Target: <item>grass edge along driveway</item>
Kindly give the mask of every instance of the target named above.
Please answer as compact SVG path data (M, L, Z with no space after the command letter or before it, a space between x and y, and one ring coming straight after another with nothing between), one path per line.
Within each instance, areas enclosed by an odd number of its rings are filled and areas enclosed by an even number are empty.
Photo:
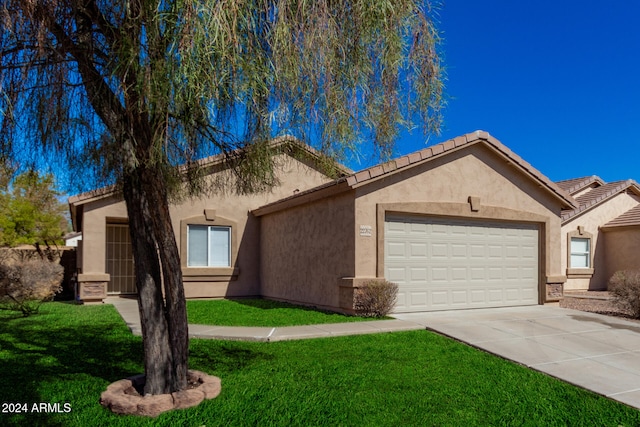
M69 404L71 412L29 413L0 413L1 425L100 426L144 426L311 425L380 426L417 425L569 425L630 426L640 424L640 412L621 404L428 331L402 332L269 343L191 340L191 367L221 377L223 387L221 395L194 408L169 412L154 419L113 415L98 404L99 395L109 383L143 371L141 338L132 336L112 306L78 306L60 303L49 303L42 306L40 315L18 319L0 312L0 364L3 374L0 383L0 402L27 403Z

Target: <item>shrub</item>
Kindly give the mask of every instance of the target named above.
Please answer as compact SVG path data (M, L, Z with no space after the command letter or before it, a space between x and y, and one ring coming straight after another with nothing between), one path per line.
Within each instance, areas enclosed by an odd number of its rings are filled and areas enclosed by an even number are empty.
M608 282L608 290L612 293L619 308L629 313L634 318L640 318L640 270L622 270L615 273Z
M398 289L398 285L394 283L384 280L372 280L365 283L354 292L354 305L357 315L365 317L383 317L390 313L396 304Z
M52 299L55 293L60 291L63 274L63 266L46 260L27 260L12 262L0 262L0 309L20 311L25 317L37 312L42 302Z

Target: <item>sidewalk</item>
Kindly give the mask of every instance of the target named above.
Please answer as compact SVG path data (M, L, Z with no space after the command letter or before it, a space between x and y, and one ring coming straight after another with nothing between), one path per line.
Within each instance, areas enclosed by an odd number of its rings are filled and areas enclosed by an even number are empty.
M189 324L189 334L191 338L230 340L268 342L351 335L414 330L422 330L426 327L416 322L394 319L373 321L282 327L239 327ZM133 334L139 336L141 335L141 329L137 301L133 299L114 297L108 297L104 303L112 304L118 311Z

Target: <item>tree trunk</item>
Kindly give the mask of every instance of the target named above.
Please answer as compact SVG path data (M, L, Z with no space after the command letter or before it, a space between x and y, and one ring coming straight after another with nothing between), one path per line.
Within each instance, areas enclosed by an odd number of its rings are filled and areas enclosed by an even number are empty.
M169 214L168 198L159 172L140 166L125 177L123 191L128 213L135 266L136 284L138 291L138 301L142 330L146 381L144 394L163 394L185 389L187 384L188 354L188 328L183 284L178 250ZM163 280L165 294L163 298Z
M168 197L165 184L161 179L162 175L158 172L149 175L144 187L154 207L154 213L151 217L159 255L161 263L165 302L165 314L168 326L169 340L173 357L173 369L172 388L176 390L181 390L187 387L189 336L185 297L179 253L170 215Z

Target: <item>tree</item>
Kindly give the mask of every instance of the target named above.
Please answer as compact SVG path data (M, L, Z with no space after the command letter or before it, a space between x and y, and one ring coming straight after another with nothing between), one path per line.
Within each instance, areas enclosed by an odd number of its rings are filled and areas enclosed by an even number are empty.
M12 184L0 189L0 246L15 246L21 244L42 244L46 245L62 243L61 239L67 230L67 221L64 216L65 205L59 202L58 198L61 194L55 189L53 175L40 176L36 171L28 171L19 175L13 180Z
M91 167L91 176L120 187L128 210L145 355L146 393L156 394L183 389L186 385L188 333L179 255L169 216L169 199L181 191L192 194L203 189L197 157L225 152L238 191L258 191L274 181L269 138L286 132L314 143L329 155L335 156L369 139L381 154L389 154L400 126L421 125L427 132L438 129L443 77L437 50L438 36L429 2L416 0L317 0L309 2L294 0L2 0L0 127L1 152L6 160L18 158L20 142L36 143L43 158L65 158L74 167Z

